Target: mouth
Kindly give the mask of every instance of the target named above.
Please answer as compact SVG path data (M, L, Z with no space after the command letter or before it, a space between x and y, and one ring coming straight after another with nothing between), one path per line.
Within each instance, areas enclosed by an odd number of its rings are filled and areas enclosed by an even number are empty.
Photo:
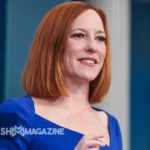
M83 57L85 58L81 58L77 60L83 65L91 67L95 67L98 62L95 58L87 57Z
M78 59L81 63L82 62L90 64L97 64L98 62L95 58L89 57L86 57Z

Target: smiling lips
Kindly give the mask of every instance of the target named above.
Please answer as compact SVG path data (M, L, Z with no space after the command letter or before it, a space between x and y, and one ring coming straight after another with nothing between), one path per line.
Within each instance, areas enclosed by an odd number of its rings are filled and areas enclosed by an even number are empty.
M79 60L81 64L86 65L92 67L93 67L97 64L97 60L95 58L89 57L85 57L83 58L77 60Z

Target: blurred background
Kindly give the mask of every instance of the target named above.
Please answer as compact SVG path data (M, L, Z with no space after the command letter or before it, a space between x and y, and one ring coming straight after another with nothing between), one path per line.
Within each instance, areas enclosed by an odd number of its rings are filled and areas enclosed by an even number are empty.
M150 150L150 0L84 0L84 1L101 7L107 15L111 40L112 70L112 84L108 95L103 103L94 106L104 109L115 116L118 120L122 130L124 150ZM34 35L35 32L41 20L48 10L58 4L72 0L1 0L0 3L0 98L1 102L10 97L18 97L26 94L23 89L20 82L21 74L23 70Z

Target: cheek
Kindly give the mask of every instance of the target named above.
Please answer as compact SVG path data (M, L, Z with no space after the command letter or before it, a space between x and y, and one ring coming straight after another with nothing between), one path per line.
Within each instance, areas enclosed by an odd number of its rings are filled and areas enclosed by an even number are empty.
M71 50L67 50L64 54L64 62L70 64L73 58L74 54L74 52L70 49Z
M69 39L67 43L67 45L66 50L73 54L78 52L84 49L85 45L85 44L86 43L81 40L77 41L72 39Z
M76 49L78 49L76 44L72 42L68 42L68 43L65 50L65 55L70 57L71 56L78 50Z
M67 46L64 53L63 60L64 66L67 68L71 68L69 67L73 65L73 62L75 54L75 50L71 45L67 45Z
M100 57L103 61L104 60L106 56L106 50L107 52L106 47L104 44L102 47L101 45L100 52Z
M106 51L107 53L106 48L103 52L104 60L106 56Z
M72 42L73 43L68 43L68 44L65 50L64 55L64 60L65 58L68 63L73 63L75 58L76 59L77 59L79 54L79 51L82 49L80 45L79 47L79 45Z

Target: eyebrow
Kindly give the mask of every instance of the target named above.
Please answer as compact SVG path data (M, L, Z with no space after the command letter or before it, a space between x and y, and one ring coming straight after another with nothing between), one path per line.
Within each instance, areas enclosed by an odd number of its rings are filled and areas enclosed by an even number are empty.
M76 30L80 30L86 32L86 30L82 28L78 28L71 30L71 32ZM101 30L99 30L95 33L104 33L105 35L105 32Z

